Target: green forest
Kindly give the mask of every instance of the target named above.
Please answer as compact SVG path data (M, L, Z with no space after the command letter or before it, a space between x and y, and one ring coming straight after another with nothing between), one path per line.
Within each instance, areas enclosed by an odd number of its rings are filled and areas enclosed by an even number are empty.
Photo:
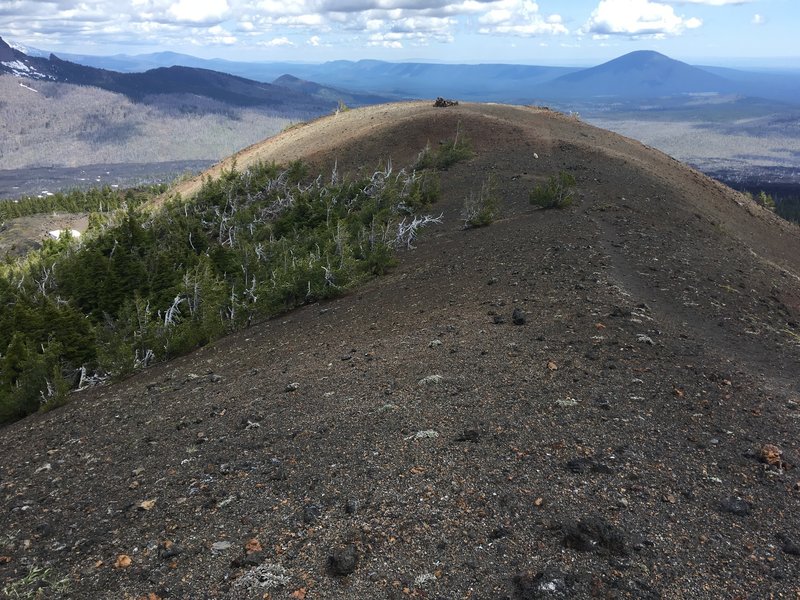
M422 214L439 196L438 174L432 169L394 172L390 164L364 179L340 178L337 172L313 178L304 162L287 165L260 164L241 171L234 168L215 180L206 179L200 193L189 201L174 197L157 210L144 210L144 202L154 195L129 192L116 196L106 191L61 196L38 208L3 204L3 219L24 211L64 209L65 203L90 212L89 229L79 241L63 236L21 259L7 259L0 267L0 424L64 404L71 390L128 375L152 363L184 354L221 336L301 305L335 296L391 267L396 248L411 246L420 227L440 219Z

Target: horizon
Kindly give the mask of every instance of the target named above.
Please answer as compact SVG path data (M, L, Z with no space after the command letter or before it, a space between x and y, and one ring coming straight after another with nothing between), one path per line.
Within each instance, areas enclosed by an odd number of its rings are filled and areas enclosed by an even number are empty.
M684 62L727 67L764 68L800 68L800 57L792 39L792 24L800 22L800 4L783 0L579 0L571 2L516 0L338 0L279 2L275 0L147 0L97 1L90 7L75 0L54 0L48 3L25 1L0 11L0 34L6 41L59 55L130 56L166 52L226 61L322 63L334 60L370 60L456 64L512 64L550 66L593 66L638 50L652 50Z

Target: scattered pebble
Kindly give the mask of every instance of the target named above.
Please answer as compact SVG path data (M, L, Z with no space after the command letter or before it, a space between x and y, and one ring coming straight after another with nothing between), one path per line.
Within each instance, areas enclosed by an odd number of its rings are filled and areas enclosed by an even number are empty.
M419 380L418 384L421 386L425 386L434 385L438 384L442 382L444 378L440 375L436 374L432 374L434 375L429 375Z
M424 430L422 431L418 431L417 433L407 437L406 440L434 439L439 437L440 434L434 430Z
M556 400L556 405L563 407L573 407L579 404L578 400L570 397L567 398Z
M416 577L414 581L414 587L422 587L431 582L436 581L436 576L432 573L425 573Z
M229 549L233 544L229 541L219 541L213 543L211 548L212 552L216 553L225 551Z

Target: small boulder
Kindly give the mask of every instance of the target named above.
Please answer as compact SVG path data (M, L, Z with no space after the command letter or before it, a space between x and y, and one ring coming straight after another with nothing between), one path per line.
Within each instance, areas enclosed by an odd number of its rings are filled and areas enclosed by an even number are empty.
M352 543L344 547L336 549L329 557L328 563L331 574L335 576L346 576L354 572L357 567L359 559L359 554L357 549Z
M733 514L737 516L746 516L750 514L752 506L749 502L739 497L730 496L721 500L718 507L721 512Z

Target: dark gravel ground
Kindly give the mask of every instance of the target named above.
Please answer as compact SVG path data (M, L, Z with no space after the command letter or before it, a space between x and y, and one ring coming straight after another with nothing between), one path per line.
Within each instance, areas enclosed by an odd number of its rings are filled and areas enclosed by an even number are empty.
M339 300L305 307L115 385L77 395L72 405L2 429L0 476L0 581L12 592L36 566L44 598L477 598L797 598L800 593L800 379L800 240L799 231L695 172L637 143L545 111L488 105L438 109L406 104L399 113L380 116L378 108L345 113L337 149L304 150L321 168L371 166L380 147L407 165L426 140L446 138L460 121L477 155L442 174L444 225L428 230L392 273ZM504 198L504 216L486 229L462 230L459 215L464 198L492 174ZM538 211L526 203L529 188L563 168L578 178L576 203L566 210ZM371 120L369 133L359 133L357 119ZM301 140L283 151L302 154Z

